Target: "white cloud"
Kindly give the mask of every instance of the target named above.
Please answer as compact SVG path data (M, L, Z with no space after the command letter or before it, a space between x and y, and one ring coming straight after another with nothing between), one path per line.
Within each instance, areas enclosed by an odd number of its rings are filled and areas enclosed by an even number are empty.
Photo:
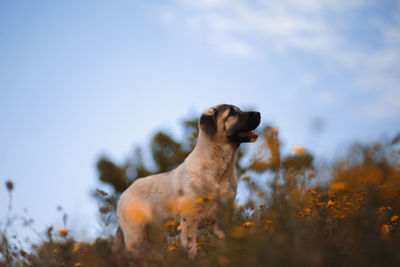
M213 8L221 6L227 3L229 1L225 0L173 0L177 3L187 8Z
M304 51L318 57L335 72L345 72L353 74L354 90L372 99L369 104L361 108L364 114L389 118L400 114L400 77L400 67L398 63L400 59L400 4L395 5L393 10L387 10L384 15L377 12L372 15L363 14L364 9L372 10L374 5L381 5L375 1L365 0L262 0L175 0L177 23L182 22L199 36L223 54L235 55L241 57L268 57L268 54L286 53L294 49ZM324 92L317 97L325 102L338 101L330 92Z
M345 1L327 0L323 1L317 0L301 0L257 1L233 0L228 1L220 0L176 0L177 7L183 9L176 12L182 16L178 20L184 22L192 28L195 26L200 33L206 36L211 36L211 39L216 40L216 36L220 36L221 44L217 45L218 49L228 44L223 40L236 40L241 39L241 43L249 43L246 39L257 38L272 38L279 41L277 46L281 51L290 48L296 48L321 51L330 50L338 44L337 36L332 34L328 20L324 13L328 11L335 12L340 12L356 5L361 5L361 1ZM237 49L238 55L243 56L242 49ZM230 46L226 46L227 51L232 50Z
M231 54L242 57L247 58L251 56L252 56L254 50L251 46L244 42L239 40L235 40L231 39L232 40L226 40L222 42L221 40L216 41L216 45L221 52L227 54Z

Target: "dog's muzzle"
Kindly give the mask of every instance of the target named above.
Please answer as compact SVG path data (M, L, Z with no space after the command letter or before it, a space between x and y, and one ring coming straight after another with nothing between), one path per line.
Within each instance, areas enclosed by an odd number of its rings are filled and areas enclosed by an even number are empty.
M253 130L257 128L260 123L261 116L259 112L242 112L240 115L240 121L238 127L230 137L231 141L237 143L250 142L254 142L257 140L258 136Z

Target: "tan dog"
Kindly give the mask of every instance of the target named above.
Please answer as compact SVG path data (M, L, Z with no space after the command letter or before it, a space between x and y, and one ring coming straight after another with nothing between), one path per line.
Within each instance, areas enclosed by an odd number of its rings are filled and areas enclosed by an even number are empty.
M241 142L255 142L258 136L252 131L260 124L260 112L244 112L232 105L220 105L204 111L199 121L199 134L197 143L195 147L182 164L172 171L146 177L135 181L120 197L118 207L119 228L117 234L115 247L120 247L125 243L127 248L137 252L142 248L146 240L146 225L151 224L162 225L169 220L174 220L181 225L181 246L188 248L190 257L194 257L196 253L196 240L199 223L204 220L215 220L217 205L215 201L204 201L204 199L217 199L222 202L233 202L235 198L237 189L236 160L238 149ZM224 234L215 223L212 229L219 238L223 238Z

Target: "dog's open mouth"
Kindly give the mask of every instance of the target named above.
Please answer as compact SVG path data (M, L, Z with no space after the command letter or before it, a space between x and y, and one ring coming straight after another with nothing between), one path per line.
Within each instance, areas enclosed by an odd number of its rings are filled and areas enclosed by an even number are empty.
M255 142L257 140L258 136L255 132L251 131L240 131L242 132L238 132L236 135L241 138L248 139L250 143L251 142Z

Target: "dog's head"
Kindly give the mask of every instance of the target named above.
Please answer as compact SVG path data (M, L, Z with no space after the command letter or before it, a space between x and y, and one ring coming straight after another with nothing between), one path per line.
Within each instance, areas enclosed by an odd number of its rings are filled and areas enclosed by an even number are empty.
M201 116L199 122L200 129L212 138L226 140L230 143L239 144L245 142L255 142L258 138L257 134L252 131L260 124L260 113L252 111L248 112L242 111L237 107L232 105L223 104L206 110Z

